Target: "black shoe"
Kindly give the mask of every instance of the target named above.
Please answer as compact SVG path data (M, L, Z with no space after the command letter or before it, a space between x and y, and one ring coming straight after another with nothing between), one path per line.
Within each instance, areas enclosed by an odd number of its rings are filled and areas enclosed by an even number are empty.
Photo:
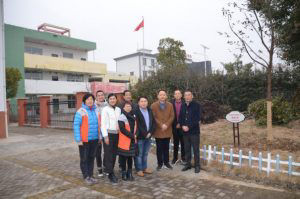
M122 179L123 181L127 181L128 180L126 171L122 171Z
M164 165L169 169L172 170L174 168L168 163Z
M177 163L178 159L173 159L171 163L173 165Z
M160 171L162 169L162 165L158 165L156 169L158 171Z
M185 160L181 160L181 165L185 165L184 166L188 164Z
M103 170L102 169L98 169L98 177L103 177Z
M134 178L132 174L132 170L128 170L127 173L127 179L130 181L134 181Z
M191 167L190 165L186 165L182 170L182 171L186 171L192 168Z
M110 182L116 184L114 183L118 183L118 179L117 178L114 174L115 173L110 173L108 176L108 177L110 181Z
M200 166L196 166L195 169L195 173L199 173L200 171Z

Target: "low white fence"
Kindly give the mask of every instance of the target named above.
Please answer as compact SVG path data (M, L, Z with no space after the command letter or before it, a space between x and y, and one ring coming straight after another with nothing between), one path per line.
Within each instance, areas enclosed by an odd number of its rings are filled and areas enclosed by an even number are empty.
M258 157L254 157L251 150L247 155L243 155L242 149L241 151L240 149L238 154L234 154L232 147L227 153L222 147L221 151L217 151L217 147L215 146L208 145L208 150L205 144L201 150L200 148L200 154L201 158L209 162L213 160L226 164L233 166L238 166L240 167L247 166L251 168L258 168L259 172L263 171L267 172L268 177L271 171L277 173L275 174L282 173L286 173L290 176L300 176L300 172L295 171L295 167L300 167L300 163L294 162L292 156L288 156L288 161L280 160L280 155L278 154L275 155L275 159L272 159L271 153L267 153L267 157L263 158L262 152L259 152ZM173 144L171 141L170 146L170 151L173 152ZM152 145L156 146L154 138L152 139ZM282 165L287 165L287 170L283 169ZM263 163L266 163L266 167L263 166ZM180 145L178 151L180 154ZM236 158L238 161L233 160ZM230 159L228 160L225 159Z
M279 154L275 155L275 159L272 159L271 154L272 153L267 153L267 158L263 158L262 153L263 152L259 152L258 157L254 157L251 151L248 152L248 155L243 155L242 149L241 151L240 149L238 154L234 154L232 147L229 151L229 153L225 152L223 147L221 151L217 151L217 147L215 145L212 149L212 145L208 145L208 150L205 144L202 149L200 149L203 155L202 157L203 159L208 161L215 160L224 164L227 164L233 166L237 166L241 167L244 166L248 166L251 168L257 168L260 172L262 171L266 171L268 176L269 176L270 172L281 173L286 173L289 175L300 176L300 172L293 171L294 166L295 167L300 167L300 163L294 162L292 156L288 156L288 160L286 161L280 160L280 156ZM282 165L287 165L289 169L285 170L282 167ZM258 166L254 165L254 161L257 161L258 165ZM263 162L265 162L267 166L265 167L263 166ZM234 161L234 158L238 158L237 162ZM226 157L229 157L229 161L224 159L226 159ZM243 164L246 160L246 165L245 163Z

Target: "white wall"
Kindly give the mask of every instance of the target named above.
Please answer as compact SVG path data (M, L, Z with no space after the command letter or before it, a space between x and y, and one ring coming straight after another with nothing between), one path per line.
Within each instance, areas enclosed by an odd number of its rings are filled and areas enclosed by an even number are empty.
M33 80L25 79L25 94L38 94L36 95L45 94L51 95L56 94L74 94L77 92L90 92L90 83L88 82L75 82L59 81L39 80Z
M73 53L73 59L75 59L79 60L82 58L86 58L84 59L88 60L88 56L87 52L83 51L70 49L66 48L57 47L55 46L45 45L29 42L25 42L25 47L33 47L42 48L43 50L43 55L47 56L51 56L51 54L58 54L59 57L63 57L63 52Z
M116 63L116 69L118 73L124 73L128 75L130 75L130 72L134 72L134 76L140 78L140 75L141 75L141 79L143 76L143 71L152 71L153 69L153 67L151 65L151 59L153 59L155 60L155 64L157 63L156 58L148 57L149 56L144 56L147 60L147 64L144 68L143 61L143 56L136 56L134 57L127 58L125 59L117 60ZM139 59L140 57L141 73L142 74L140 74L139 65Z
M116 61L116 67L117 73L123 73L127 75L130 75L130 72L134 72L134 76L140 77L139 76L139 63L138 56L134 57L131 57L129 58Z

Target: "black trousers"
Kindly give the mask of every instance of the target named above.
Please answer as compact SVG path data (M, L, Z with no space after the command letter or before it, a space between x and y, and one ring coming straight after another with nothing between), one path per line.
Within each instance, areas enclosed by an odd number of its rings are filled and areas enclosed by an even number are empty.
M127 168L128 170L132 170L132 163L133 165L132 157L130 156L125 156L119 155L120 164L122 171L126 171L126 162L127 164Z
M185 155L187 164L191 164L192 152L191 150L193 149L194 155L195 168L196 166L200 166L200 151L199 147L200 141L200 134L191 134L187 133L189 134L184 134L183 138L184 138L185 151Z
M83 178L92 177L93 175L94 163L96 152L97 147L98 143L98 140L91 140L93 141L84 142L82 143L84 144L79 146L80 163L80 167L82 172Z
M173 140L174 148L173 159L177 160L178 159L178 155L179 145L180 143L181 149L181 158L184 162L185 160L185 153L184 144L183 133L181 128L177 128L173 130Z
M96 159L97 167L98 171L102 169L102 144L100 143L98 143L98 146L96 152Z
M108 133L109 143L109 145L106 145L104 141L103 147L104 145L104 168L106 173L113 173L114 171L114 167L116 160L117 153L118 147L118 134L114 134Z
M156 153L157 151L157 157L158 165L161 166L164 164L169 164L169 148L170 138L156 138L156 144L157 148Z

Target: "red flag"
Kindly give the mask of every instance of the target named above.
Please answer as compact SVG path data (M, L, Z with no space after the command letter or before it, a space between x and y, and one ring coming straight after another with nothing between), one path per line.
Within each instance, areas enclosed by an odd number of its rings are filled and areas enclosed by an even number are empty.
M144 18L141 23L136 27L134 31L139 31L139 29L144 27Z

